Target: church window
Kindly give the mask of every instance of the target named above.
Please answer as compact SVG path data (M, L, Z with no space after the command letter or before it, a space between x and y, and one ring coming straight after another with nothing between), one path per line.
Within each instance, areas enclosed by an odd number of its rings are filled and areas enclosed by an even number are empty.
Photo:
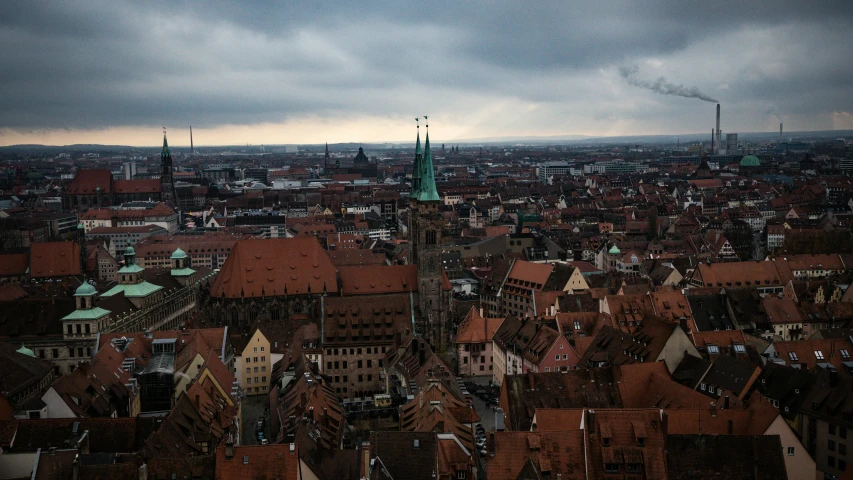
M425 243L428 245L435 245L437 242L437 238L436 231L434 230L428 230L425 234Z

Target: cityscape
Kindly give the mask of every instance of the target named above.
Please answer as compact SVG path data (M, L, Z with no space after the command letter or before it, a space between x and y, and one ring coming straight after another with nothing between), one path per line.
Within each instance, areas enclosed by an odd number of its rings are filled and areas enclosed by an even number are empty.
M410 6L367 2L358 8L333 2L315 6L126 4L0 6L0 31L11 47L0 100L0 480L172 479L357 480L853 479L847 433L853 436L853 95L839 78L853 71L848 36L853 4L765 6L758 1L734 5L724 27L707 6L651 5L629 21L631 8L543 2L534 7L498 1L488 13L475 4L426 6L422 22ZM807 81L788 68L801 52ZM427 64L407 72L413 52ZM694 53L715 44L703 61Z

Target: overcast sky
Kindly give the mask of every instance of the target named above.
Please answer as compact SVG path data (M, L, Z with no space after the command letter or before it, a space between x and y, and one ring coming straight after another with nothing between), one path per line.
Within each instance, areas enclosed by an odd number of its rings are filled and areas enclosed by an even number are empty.
M402 2L262 1L47 1L0 2L0 144L34 143L55 144L88 143L151 145L159 143L162 125L168 127L172 145L189 144L188 125L193 125L195 145L410 141L414 135L414 117L428 113L435 141L522 135L608 135L707 133L714 125L715 105L696 96L722 102L722 132L775 131L783 120L787 130L853 129L853 1L635 1Z

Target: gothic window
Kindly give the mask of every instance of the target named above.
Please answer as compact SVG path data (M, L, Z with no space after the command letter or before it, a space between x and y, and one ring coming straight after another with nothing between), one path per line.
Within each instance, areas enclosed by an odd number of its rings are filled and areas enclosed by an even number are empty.
M298 302L298 301L294 303L293 308L293 312L296 314L301 314L303 310L303 308L301 302Z
M249 321L254 322L257 318L259 314L258 307L254 305L250 308L249 315Z
M275 321L280 320L281 313L280 309L278 305L274 305L270 310L270 315L271 319Z
M235 307L231 311L231 320L232 324L236 325L237 324L239 320L239 316L238 311Z
M427 230L425 233L425 241L426 245L435 245L437 242L437 238L436 231L434 230Z

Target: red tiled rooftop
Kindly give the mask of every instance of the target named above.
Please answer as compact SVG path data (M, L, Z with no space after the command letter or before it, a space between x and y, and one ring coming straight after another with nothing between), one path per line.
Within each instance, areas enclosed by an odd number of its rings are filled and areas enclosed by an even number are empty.
M33 278L44 278L82 275L81 267L80 248L75 242L67 241L65 242L39 242L31 245L30 260L30 276Z
M211 296L231 298L271 296L331 292L338 292L338 286L334 266L315 237L295 237L297 238L239 240L232 250L211 288Z

